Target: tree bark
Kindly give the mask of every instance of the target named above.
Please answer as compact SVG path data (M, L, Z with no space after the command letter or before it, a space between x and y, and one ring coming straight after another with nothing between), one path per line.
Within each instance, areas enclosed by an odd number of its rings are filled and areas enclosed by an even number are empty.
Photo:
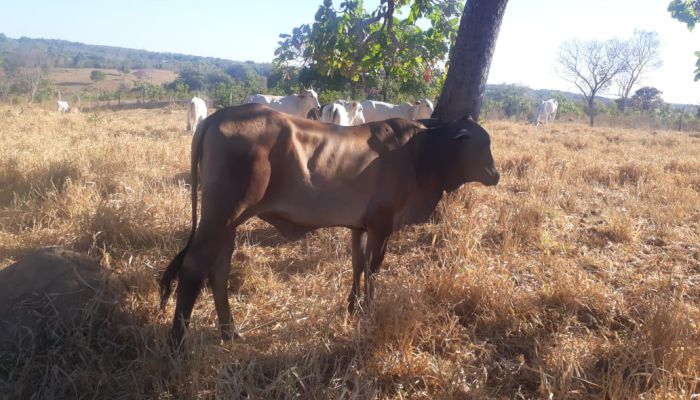
M595 126L594 125L595 111L595 104L594 102L595 98L595 94L593 94L588 100L588 108L589 122L591 127Z
M467 0L461 19L456 42L451 52L448 73L432 117L444 120L455 120L468 115L477 121L480 113L489 70L502 20L508 0Z
M625 96L620 98L620 109L623 115L624 113L625 115L627 108L627 100L626 94Z

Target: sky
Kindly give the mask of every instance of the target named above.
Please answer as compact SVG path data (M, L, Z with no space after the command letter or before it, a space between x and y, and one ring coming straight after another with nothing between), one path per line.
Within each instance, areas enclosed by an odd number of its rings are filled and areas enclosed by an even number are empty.
M290 33L293 27L310 22L322 0L199 0L195 1L169 0L25 0L19 1L1 0L0 32L12 38L23 37L61 39L86 43L223 58L240 61L251 60L261 62L271 61L281 33ZM700 49L700 27L691 33L685 25L671 18L666 8L670 0L510 0L502 24L489 76L489 83L508 83L525 85L535 89L555 89L576 91L575 87L560 78L556 70L556 59L560 42L574 38L585 40L630 37L635 29L658 32L661 42L662 68L646 76L641 84L658 88L666 102L700 104L700 82L693 82L695 58L694 52ZM380 0L365 0L366 8L373 9Z

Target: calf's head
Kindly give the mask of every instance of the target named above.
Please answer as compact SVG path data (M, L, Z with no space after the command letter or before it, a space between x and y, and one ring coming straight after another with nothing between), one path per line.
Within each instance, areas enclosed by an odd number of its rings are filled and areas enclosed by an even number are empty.
M455 190L465 183L470 182L478 182L488 186L496 185L501 178L495 166L490 147L491 143L490 136L480 125L468 118L463 118L437 127L435 133L439 135L437 152L433 156L436 163L440 165L441 173L445 190L450 191Z

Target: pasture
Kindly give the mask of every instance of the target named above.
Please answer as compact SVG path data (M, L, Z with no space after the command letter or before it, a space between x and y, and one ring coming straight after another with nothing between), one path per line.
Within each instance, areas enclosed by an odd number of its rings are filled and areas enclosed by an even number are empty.
M176 79L177 75L174 71L159 69L148 69L138 70L128 73L124 73L114 69L92 68L52 68L47 78L61 88L65 100L71 96L75 96L82 90L111 91L116 91L123 87L130 90L139 79L138 75L140 75L150 83L158 85L171 82ZM96 70L103 72L105 76L104 80L95 82L90 79L91 72Z
M406 229L392 236L369 314L350 318L345 312L351 272L348 230L324 228L297 242L287 242L261 220L251 220L240 229L229 284L234 314L244 340L221 344L211 292L205 290L196 305L186 355L172 355L165 340L174 306L172 300L165 311L158 309L157 277L184 243L190 229L189 174L190 135L185 133L185 107L62 115L50 110L30 106L0 107L0 269L37 247L59 244L97 257L108 274L104 296L111 311L83 324L70 337L40 346L23 345L16 355L0 355L0 393L11 398L194 398L416 399L551 398L670 398L686 399L700 392L700 134L598 127L560 121L536 128L523 122L485 121L501 180L497 187L466 186L442 201L432 223Z

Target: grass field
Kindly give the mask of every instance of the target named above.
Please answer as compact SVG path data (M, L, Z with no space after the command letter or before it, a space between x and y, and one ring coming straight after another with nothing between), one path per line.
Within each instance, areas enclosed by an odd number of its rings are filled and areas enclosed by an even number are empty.
M33 107L0 108L0 269L37 247L64 245L98 258L109 275L108 292L119 301L109 314L63 340L41 346L23 346L19 355L0 357L0 393L9 398L244 398L364 399L601 398L687 399L700 392L700 135L587 127L566 122L537 128L520 123L489 121L484 124L493 137L493 153L503 178L497 187L466 186L442 202L433 223L408 228L392 236L371 311L363 317L347 317L345 303L351 280L349 233L342 229L323 229L298 242L287 242L265 223L252 219L241 228L230 281L232 306L245 340L221 344L211 294L206 290L195 307L187 355L171 355L165 340L173 310L172 301L164 313L158 309L157 276L185 242L189 227L189 137L185 132L185 109L176 108L62 115Z

